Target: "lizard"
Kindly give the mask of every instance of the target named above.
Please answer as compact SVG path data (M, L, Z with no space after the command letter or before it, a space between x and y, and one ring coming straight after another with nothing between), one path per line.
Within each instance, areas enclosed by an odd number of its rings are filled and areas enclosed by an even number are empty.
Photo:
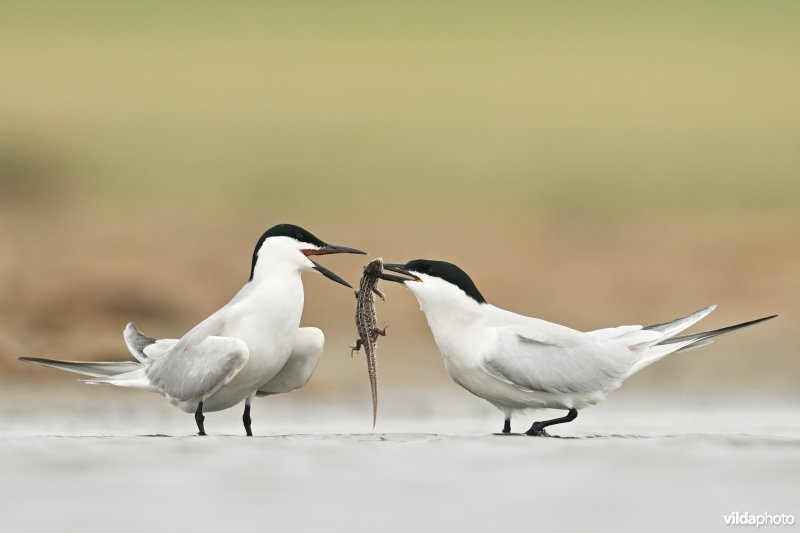
M376 360L377 340L379 336L385 336L388 326L381 329L377 327L377 314L375 304L375 294L385 302L385 296L377 287L379 278L386 279L396 278L397 277L383 273L383 258L377 258L366 265L363 270L363 275L360 281L359 288L355 293L357 303L356 308L355 321L359 337L352 348L351 355L355 352L359 352L361 347L365 348L366 357L371 389L373 406L373 429L376 422L378 402Z

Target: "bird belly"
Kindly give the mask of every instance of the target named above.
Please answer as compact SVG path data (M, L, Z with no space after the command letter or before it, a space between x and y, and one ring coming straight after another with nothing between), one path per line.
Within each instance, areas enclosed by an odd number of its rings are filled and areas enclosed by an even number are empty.
M293 342L293 335L290 343L282 342L276 349L251 351L248 361L243 369L226 385L207 399L204 403L204 410L209 411L223 410L232 407L241 402L256 391L259 386L275 377L285 365L290 355Z
M287 363L294 345L300 321L301 309L295 313L277 314L284 318L278 323L253 320L252 322L246 319L236 322L240 326L235 330L225 331L226 336L240 338L247 343L249 350L248 361L242 369L233 379L204 401L204 411L215 411L230 408L243 401L257 390L259 386L275 377Z

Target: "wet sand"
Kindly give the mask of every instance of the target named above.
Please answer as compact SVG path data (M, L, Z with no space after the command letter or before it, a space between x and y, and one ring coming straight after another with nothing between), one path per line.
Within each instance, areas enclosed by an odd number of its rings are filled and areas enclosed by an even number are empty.
M193 437L193 419L149 395L95 389L62 395L57 406L20 392L4 396L0 434L0 499L7 531L279 530L364 531L495 531L512 528L532 530L709 531L726 529L722 515L738 511L800 514L800 426L794 405L749 405L741 399L731 405L688 400L654 401L624 396L583 412L576 422L553 431L563 438L538 438L492 435L502 424L501 416L471 398L391 391L385 395L376 433L369 432L369 403L325 404L287 396L254 404L254 438L242 437L238 412L211 413L206 421L210 437ZM515 420L514 430L523 431L531 420Z

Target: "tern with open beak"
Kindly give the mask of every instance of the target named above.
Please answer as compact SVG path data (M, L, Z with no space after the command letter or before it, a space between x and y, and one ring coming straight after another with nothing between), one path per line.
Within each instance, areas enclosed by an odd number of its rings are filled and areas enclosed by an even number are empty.
M204 412L224 410L245 402L243 421L247 435L251 435L250 403L258 392L266 393L285 392L302 379L287 369L288 379L282 379L284 368L299 361L300 372L307 372L308 362L318 360L325 339L317 328L299 328L304 302L301 273L316 270L337 283L350 287L348 283L334 273L311 260L310 256L341 253L364 254L361 250L326 243L302 228L291 224L281 224L268 229L258 241L253 252L249 280L228 303L178 339L156 340L144 335L131 323L125 328L124 339L135 360L124 362L76 362L34 358L19 359L92 377L87 382L143 389L159 393L185 412L194 413L199 435L205 435ZM293 354L300 354L293 362Z

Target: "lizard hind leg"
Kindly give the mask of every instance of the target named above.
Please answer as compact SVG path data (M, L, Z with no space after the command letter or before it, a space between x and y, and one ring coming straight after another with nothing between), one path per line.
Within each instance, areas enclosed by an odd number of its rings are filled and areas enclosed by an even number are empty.
M360 338L356 340L355 345L356 346L350 346L351 348L351 359L353 356L353 354L359 352L363 344L362 340Z

